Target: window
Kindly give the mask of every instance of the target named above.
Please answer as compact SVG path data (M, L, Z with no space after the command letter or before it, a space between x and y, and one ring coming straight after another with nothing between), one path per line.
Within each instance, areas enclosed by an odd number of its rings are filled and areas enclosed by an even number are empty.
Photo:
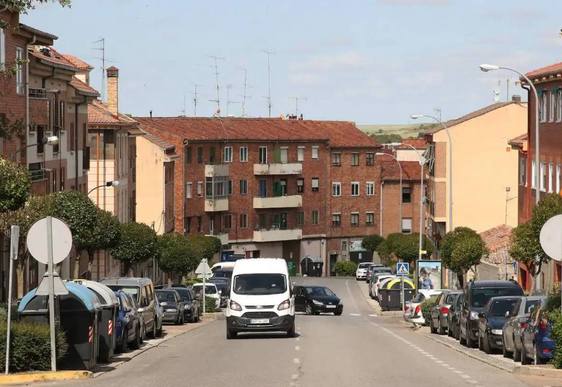
M288 147L281 147L279 151L279 162L284 164L288 162Z
M240 180L240 195L246 195L248 189L247 180Z
M239 154L240 162L247 162L248 160L248 147L246 146L241 146L239 149Z
M197 196L201 197L203 194L203 183L202 181L198 181L197 184Z
M341 153L332 152L332 165L335 166L341 166Z
M197 162L198 164L202 164L203 162L203 148L201 147L197 147Z
M188 234L191 232L191 217L185 217L184 220L184 232Z
M402 190L402 203L411 203L411 187L403 187Z
M555 172L554 168L554 164L551 162L549 163L548 176L548 192L552 193L553 191L554 193L554 172Z
M545 162L541 162L540 165L540 190L544 192L545 190L546 192L547 176L546 166Z
M45 127L41 125L37 125L37 136L36 155L40 155L44 153L44 142L43 142L45 135Z
M360 192L360 183L358 182L352 182L351 185L351 196L359 196Z
M192 156L191 147L187 146L185 148L184 146L185 164L190 164L192 161Z
M317 177L313 177L311 180L311 191L314 192L318 192L319 190L319 178Z
M229 163L232 162L233 155L232 152L232 146L225 146L223 150L223 160L225 163Z
M375 156L376 155L372 152L368 152L367 154L366 152L366 165L369 166L374 166Z
M526 158L522 157L519 160L519 185L522 186L526 186Z
M230 229L232 225L231 226L232 218L231 214L224 214L223 217L223 228L226 230Z
M543 90L540 95L539 116L540 122L546 122L547 113L548 93L547 91Z
M372 226L374 223L374 213L372 212L367 212L366 215L365 224L368 226Z
M366 186L365 188L367 197L368 196L373 196L374 194L374 186L375 188L374 182L366 182Z
M532 160L531 179L532 180L531 183L532 189L536 189L536 164L535 160Z
M240 218L239 225L240 223L240 228L244 228L248 227L248 219L247 214L240 214Z
M192 182L187 182L186 185L186 198L192 198Z
M344 252L348 251L348 241L346 240L342 240L341 243L341 251L345 251Z
M341 214L337 213L333 213L335 214L332 214L332 227L340 227L341 225Z
M0 70L4 70L5 56L5 48L6 50L5 41L5 32L4 28L0 28Z
M298 146L297 151L297 161L301 162L304 161L305 146Z
M401 231L402 233L406 233L408 234L412 232L412 219L410 218L403 218L402 220Z
M25 94L24 76L23 67L24 53L24 49L20 47L16 47L16 90L17 94Z
M332 196L337 197L341 196L341 183L339 182L333 182L332 185Z
M318 159L319 157L319 147L317 146L312 146L311 149L311 158L314 159Z
M557 122L561 122L562 120L562 89L558 89L556 93L557 95L557 99L556 116L556 120Z
M300 211L298 212L297 213L296 222L298 226L303 226L304 224L304 212Z
M359 166L359 153L352 153L351 158L351 165L354 166Z
M303 193L304 191L304 178L297 178L297 193Z
M556 104L555 101L556 93L553 91L549 93L549 115L548 113L549 118L549 122L554 122L555 116L555 108Z
M259 149L259 163L262 164L267 164L267 147L265 146L260 146Z
M317 210L312 210L311 219L312 217L311 221L313 225L318 225L319 223L319 211Z
M214 164L216 159L216 150L214 146L209 148L209 162L210 164Z
M356 227L359 226L359 213L351 213L351 215L350 222L352 227Z
M232 180L228 180L227 189L227 195L232 195L233 191L233 184Z

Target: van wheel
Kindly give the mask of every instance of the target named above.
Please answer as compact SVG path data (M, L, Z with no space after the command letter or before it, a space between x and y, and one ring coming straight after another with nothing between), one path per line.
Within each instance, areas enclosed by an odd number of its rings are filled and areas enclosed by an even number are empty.
M237 336L237 332L233 330L227 328L226 333L226 337L228 340L233 339L235 339Z
M287 337L291 338L294 337L295 337L295 325L294 322L287 332Z

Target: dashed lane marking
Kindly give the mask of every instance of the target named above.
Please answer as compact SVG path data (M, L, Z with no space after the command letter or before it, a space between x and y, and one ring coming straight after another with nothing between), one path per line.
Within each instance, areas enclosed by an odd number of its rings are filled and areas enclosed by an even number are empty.
M300 350L300 346L296 345L298 346L295 346L295 351L299 351Z
M375 314L370 314L367 316L372 317L379 317Z
M300 364L300 359L298 358L294 358L293 361L295 364Z
M351 313L348 315L355 317L362 316L360 314L356 313Z

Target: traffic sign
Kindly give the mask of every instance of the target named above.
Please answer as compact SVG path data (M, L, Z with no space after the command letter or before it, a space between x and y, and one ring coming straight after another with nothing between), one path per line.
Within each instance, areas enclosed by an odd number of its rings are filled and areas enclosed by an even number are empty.
M207 262L207 259L202 259L195 271L199 278L209 278L212 274L211 270Z
M69 292L64 283L55 271L53 274L53 285L54 283L53 289L54 295L68 295ZM38 297L40 295L45 296L49 296L49 277L48 273L45 273L42 280L39 285L35 293Z
M27 235L26 244L31 255L38 261L44 264L48 264L48 248L50 241L48 241L47 223L49 217L36 221L31 227ZM52 242L53 264L61 263L70 253L72 245L72 235L70 230L66 224L59 219L52 217Z
M547 255L551 258L557 261L562 261L562 215L556 215L547 220L541 229L540 236L540 243L542 248Z
M409 263L407 262L398 262L396 265L396 274L399 275L409 275Z

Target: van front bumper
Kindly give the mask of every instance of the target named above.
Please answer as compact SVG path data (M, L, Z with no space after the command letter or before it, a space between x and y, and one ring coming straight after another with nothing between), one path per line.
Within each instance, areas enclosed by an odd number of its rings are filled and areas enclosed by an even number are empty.
M269 317L265 323L264 319L230 316L226 318L227 322L227 328L232 331L241 332L279 331L286 331L290 329L294 326L294 316L290 315L285 315L283 316ZM262 320L261 323L257 321Z

